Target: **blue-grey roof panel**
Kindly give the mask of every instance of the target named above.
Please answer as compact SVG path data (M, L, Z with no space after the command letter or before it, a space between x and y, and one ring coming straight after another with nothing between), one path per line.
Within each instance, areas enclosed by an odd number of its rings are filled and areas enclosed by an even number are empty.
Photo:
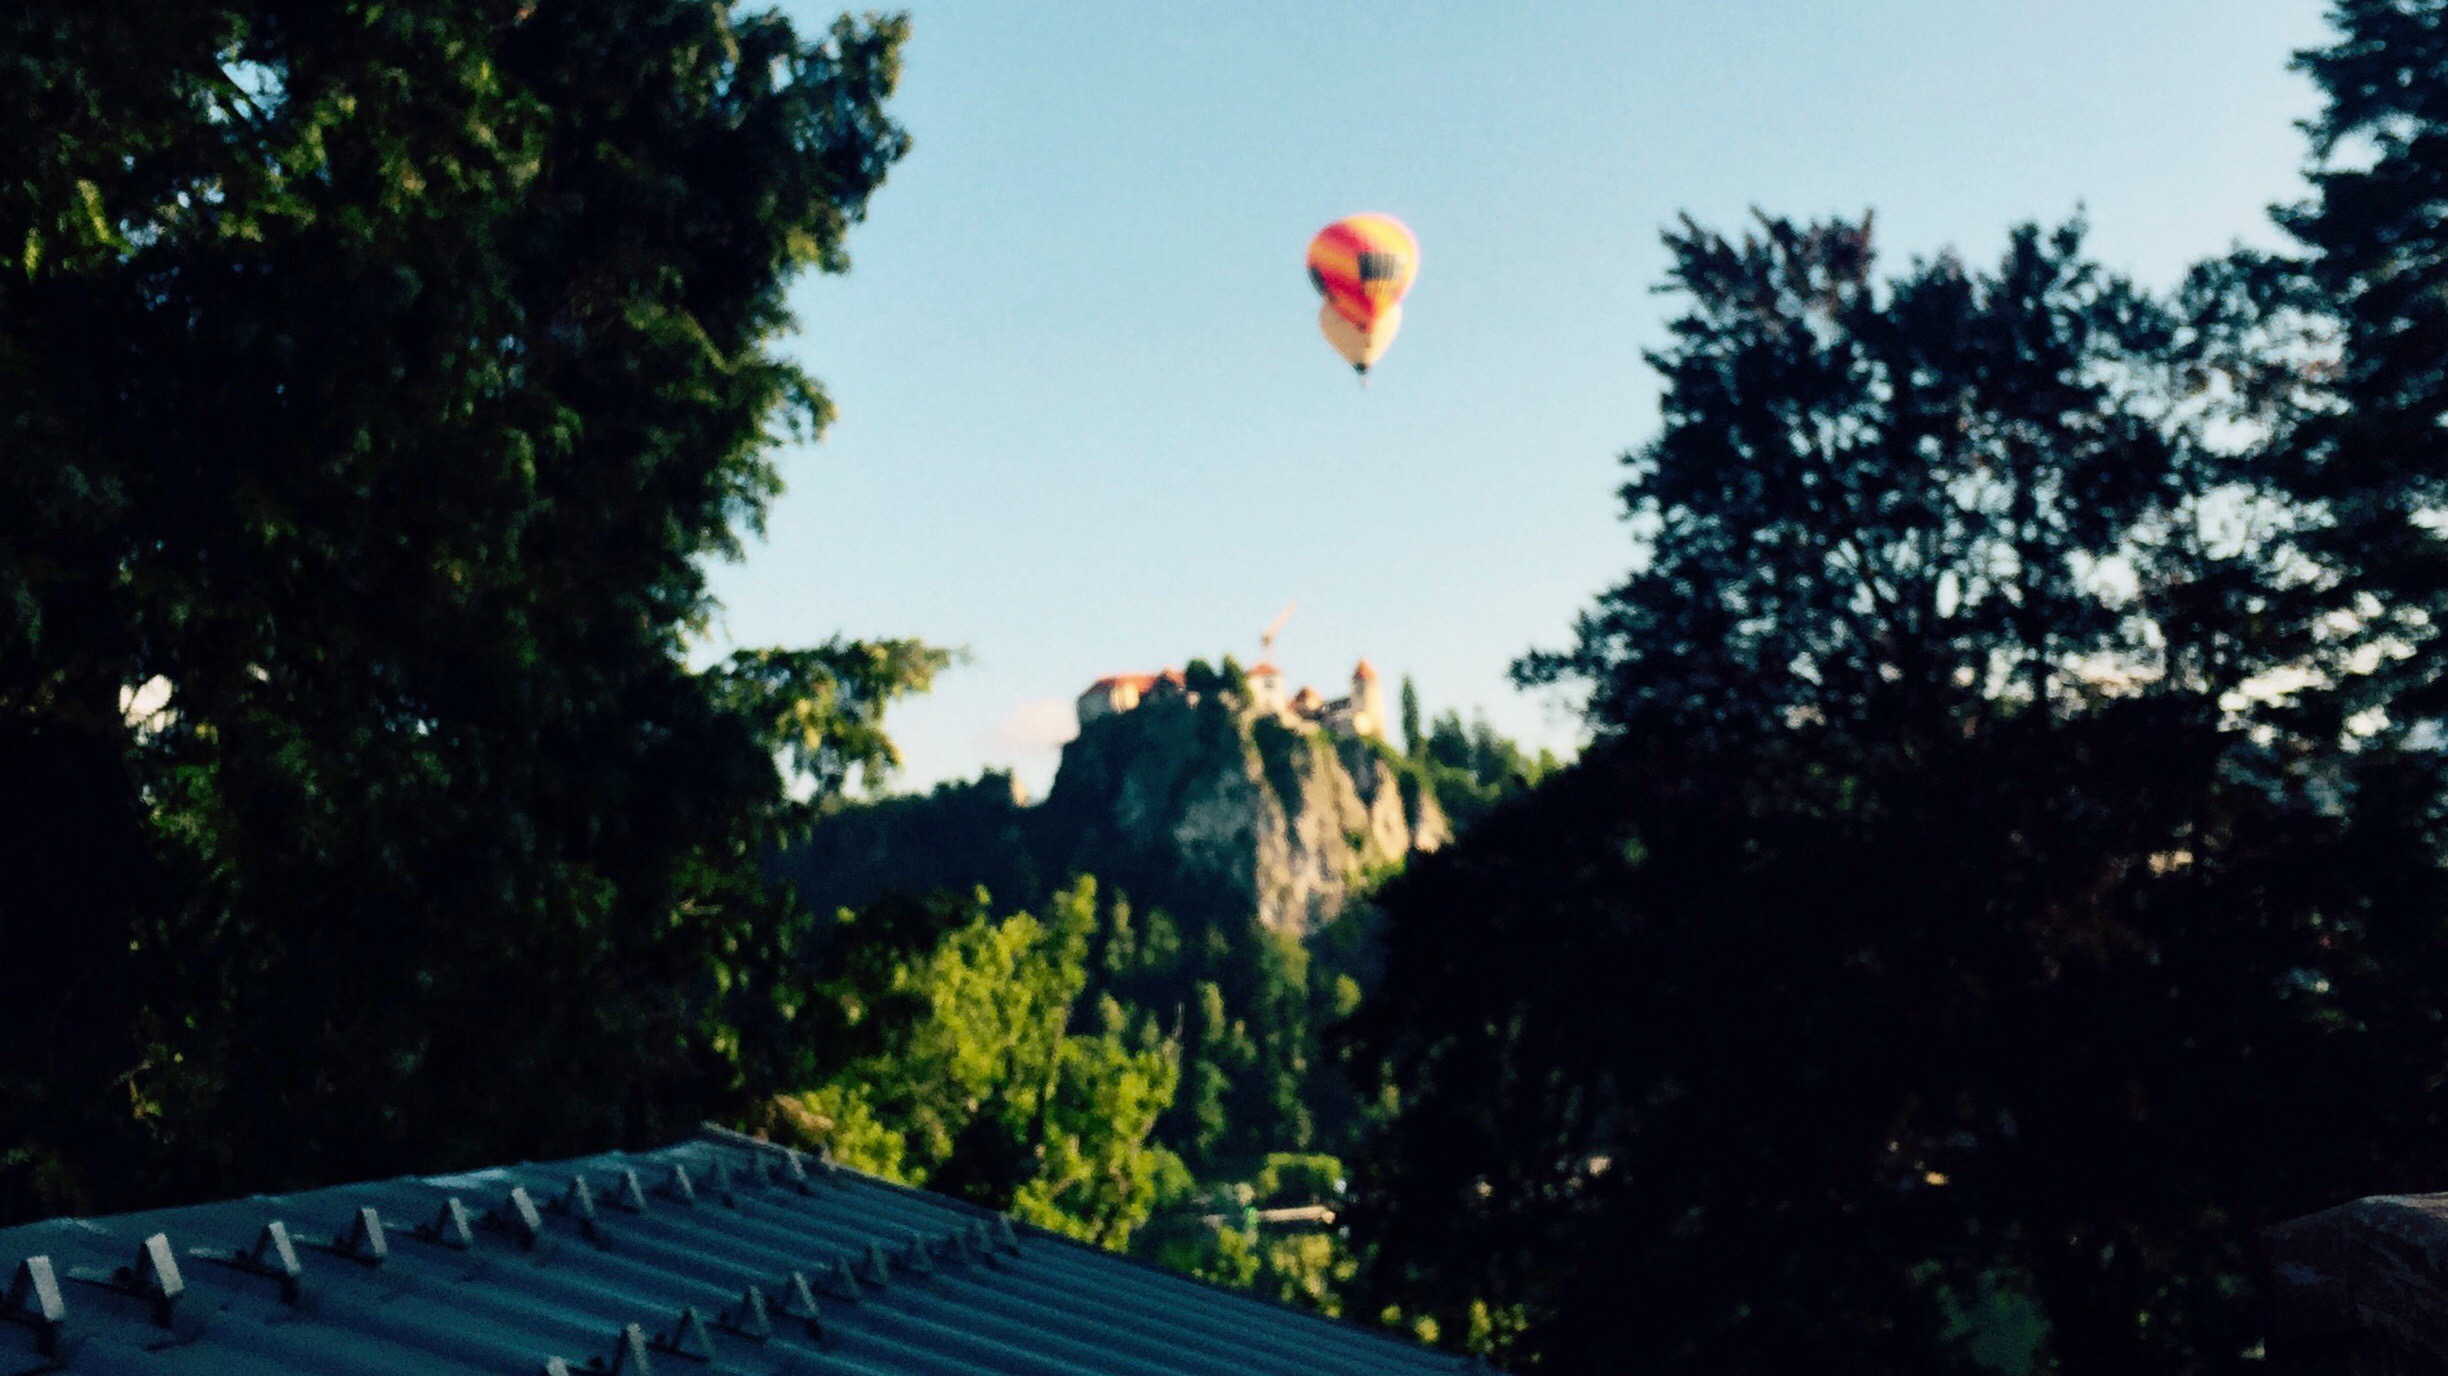
M244 1372L390 1376L780 1373L849 1373L861 1376L1366 1376L1456 1371L1464 1362L1393 1337L1237 1295L1019 1224L962 1202L904 1188L733 1135L716 1132L674 1147L438 1177L412 1178L96 1219L55 1220L0 1232L0 1276L13 1276L0 1329L0 1376L45 1369L172 1376Z

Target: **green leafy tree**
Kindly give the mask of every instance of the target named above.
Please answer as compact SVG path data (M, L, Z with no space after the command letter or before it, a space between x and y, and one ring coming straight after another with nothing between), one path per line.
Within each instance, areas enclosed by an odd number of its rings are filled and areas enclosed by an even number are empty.
M819 1000L820 1017L840 1020L825 1046L857 1049L809 1087L776 1100L772 1123L861 1170L966 1196L1048 1227L1119 1250L1154 1207L1160 1186L1180 1173L1179 1161L1148 1138L1177 1091L1178 1056L1170 1041L1141 1045L1118 1007L1086 1001L1098 904L1095 882L1084 879L1052 896L1044 921L1025 913L996 918L980 897L970 905L892 901L845 920Z
M821 429L830 406L779 349L793 274L845 267L844 235L907 142L886 113L905 24L846 20L815 36L715 0L451 0L425 5L33 1L0 17L0 219L12 235L0 293L0 751L0 1051L0 1211L93 1207L586 1149L667 1134L793 1079L791 922L757 869L785 803L774 754L785 747L827 787L892 760L876 726L883 701L921 685L937 661L908 644L746 657L699 675L683 653L709 612L703 563L733 553L779 487L772 442Z
M901 755L883 727L884 708L902 696L928 690L935 676L955 660L954 653L913 640L851 642L838 639L816 648L738 650L702 677L720 708L753 725L782 755L814 801L837 802L855 782L877 787L901 767Z
M1335 1317L1343 1316L1347 1291L1359 1267L1335 1220L1346 1194L1346 1173L1340 1160L1321 1154L1269 1153L1250 1179L1193 1189L1163 1202L1162 1212L1143 1235L1139 1250L1159 1263L1214 1283L1256 1292L1281 1302Z
M1804 227L1770 219L1755 238L1735 243L1688 225L1671 237L1675 285L1695 302L1654 364L1665 378L1669 411L1662 439L1627 460L1626 517L1655 557L1580 619L1574 648L1525 660L1526 681L1581 680L1601 731L1656 721L1734 738L1806 722L1842 726L1893 716L1916 724L2058 710L2135 665L2126 610L2089 580L2093 569L2126 555L2127 539L2181 498L2176 449L2148 405L2127 405L2118 387L2175 328L2167 313L2080 257L2081 227L2019 230L1997 271L1984 277L1942 258L1882 288L1873 276L1869 225Z
M1458 830L1482 819L1498 803L1533 786L1562 766L1553 752L1542 749L1535 757L1494 729L1482 713L1466 724L1458 712L1439 713L1414 753L1443 812Z
M2205 267L2171 298L2148 297L2087 260L2077 230L2020 230L1987 272L1941 257L1880 281L1866 226L1769 221L1741 242L1687 227L1669 239L1686 308L1654 363L1667 382L1662 433L1629 461L1623 500L1644 557L1582 620L1575 645L1525 661L1527 679L1585 685L1597 744L1586 758L1388 886L1384 994L1361 1012L1363 1049L1385 1066L1400 1115L1363 1167L1354 1216L1378 1298L1524 1363L1560 1370L2234 1369L2255 1350L2253 1229L2294 1212L2423 1179L2443 1036L2426 1010L2448 993L2426 772L2388 751L2353 750L2253 701L2305 645L2287 623L2301 522L2227 438L2289 371L2289 288L2249 258Z

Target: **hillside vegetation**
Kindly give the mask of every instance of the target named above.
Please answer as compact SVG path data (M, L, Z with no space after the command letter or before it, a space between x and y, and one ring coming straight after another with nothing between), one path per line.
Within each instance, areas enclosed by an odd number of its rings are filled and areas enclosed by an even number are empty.
M834 1043L872 1047L813 1092L777 1100L776 1123L873 1170L959 1192L1117 1246L1126 1241L1179 1267L1337 1311L1354 1264L1336 1225L1354 1152L1375 1112L1331 1037L1376 979L1377 917L1367 901L1378 882L1451 839L1438 788L1474 800L1526 785L1516 774L1480 776L1473 765L1518 769L1524 758L1493 733L1448 720L1414 752L1254 711L1227 669L1196 690L1088 722L1067 747L1047 799L1026 805L1006 776L832 808L775 861L812 912L837 914L818 956L846 1025Z

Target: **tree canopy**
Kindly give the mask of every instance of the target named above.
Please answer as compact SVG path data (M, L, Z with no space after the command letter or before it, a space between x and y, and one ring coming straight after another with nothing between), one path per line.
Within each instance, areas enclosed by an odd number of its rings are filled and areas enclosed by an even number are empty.
M1180 1047L1143 1018L1135 1026L1109 995L1089 1000L1092 953L1103 914L1094 880L1082 879L1051 896L1042 918L1023 912L997 918L978 901L892 898L856 915L841 914L807 1030L821 1057L812 1087L776 1099L772 1125L858 1169L956 1194L1099 1244L1122 1248L1182 1167L1173 1154L1147 1140L1175 1096Z
M2314 562L2319 518L2290 498L2282 461L2320 374L2322 327L2291 267L2239 254L2154 295L2088 259L2079 226L2017 229L1992 269L1938 257L1881 280L1867 224L1764 221L1740 241L1687 225L1668 237L1683 309L1654 365L1667 381L1660 436L1628 460L1623 499L1640 554L1564 649L1526 658L1523 678L1585 687L1595 749L1389 886L1385 995L1361 1019L1400 1112L1362 1172L1359 1224L1379 1296L1521 1364L1565 1370L2231 1369L2255 1353L2253 1229L2357 1193L2419 1185L2439 1126L2440 1005L2448 996L2428 759L2337 728L2321 607L2359 568Z
M2349 642L2379 654L2378 671L2361 675L2340 698L2347 708L2387 705L2402 719L2439 713L2448 702L2440 629L2448 615L2448 535L2438 517L2448 484L2448 230L2438 210L2448 186L2448 98L2440 76L2448 67L2448 8L2434 0L2334 0L2335 42L2298 59L2328 98L2310 128L2319 162L2312 173L2313 198L2280 216L2307 250L2299 267L2335 342L2318 405L2305 408L2283 453L2286 484L2317 516L2307 543L2332 573L2320 611L2344 614Z
M20 231L0 290L0 768L0 1132L6 1213L571 1150L666 1133L789 1075L788 921L757 860L787 805L774 753L787 745L825 788L892 761L877 713L942 663L925 647L842 645L690 671L686 647L709 611L702 564L735 551L779 487L774 442L826 423L823 392L778 350L793 274L846 267L845 234L908 141L887 113L905 23L845 19L816 36L718 1L449 0L438 4L31 3L0 19L0 222Z

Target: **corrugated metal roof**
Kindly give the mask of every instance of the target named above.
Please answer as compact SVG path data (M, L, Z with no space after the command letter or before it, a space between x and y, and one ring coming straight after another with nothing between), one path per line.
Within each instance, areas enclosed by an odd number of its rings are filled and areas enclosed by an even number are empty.
M1065 1239L948 1198L908 1189L717 1130L674 1147L436 1177L412 1178L95 1219L62 1219L0 1231L0 1276L12 1276L0 1336L0 1375L54 1369L101 1373L315 1372L367 1376L532 1376L542 1373L684 1376L720 1372L994 1376L1203 1376L1219 1373L1379 1376L1458 1370L1466 1363L1393 1337L1228 1292Z

